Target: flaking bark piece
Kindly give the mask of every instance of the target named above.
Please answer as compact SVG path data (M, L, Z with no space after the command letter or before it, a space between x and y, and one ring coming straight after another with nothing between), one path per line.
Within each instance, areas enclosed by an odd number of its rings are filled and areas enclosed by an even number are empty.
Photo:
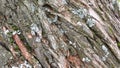
M18 35L16 34L14 34L13 37L20 50L22 54L25 58L27 60L32 64L34 63L32 59L32 56L28 51L21 40L20 39Z

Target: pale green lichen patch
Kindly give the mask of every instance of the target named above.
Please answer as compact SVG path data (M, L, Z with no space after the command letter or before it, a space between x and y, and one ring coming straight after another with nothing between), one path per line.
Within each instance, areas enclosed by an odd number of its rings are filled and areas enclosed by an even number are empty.
M104 45L102 45L102 49L105 53L105 54L102 58L103 62L104 60L105 62L108 57L109 53L108 48Z
M81 18L85 18L87 15L88 14L86 9L81 7L80 9L73 9L72 12L73 14L77 15Z
M117 1L120 2L120 0Z
M88 18L86 23L88 23L86 24L90 27L92 27L96 24L95 23L94 19L90 18Z
M83 60L81 61L86 62L90 62L91 60L87 57L81 59Z
M113 31L112 27L109 27L109 31L111 35L113 32Z
M42 37L42 32L39 28L37 24L33 23L33 25L32 23L30 27L31 31L31 33L34 37L36 35L37 36L35 40L36 42L40 42Z
M118 5L120 11L120 0L118 0Z

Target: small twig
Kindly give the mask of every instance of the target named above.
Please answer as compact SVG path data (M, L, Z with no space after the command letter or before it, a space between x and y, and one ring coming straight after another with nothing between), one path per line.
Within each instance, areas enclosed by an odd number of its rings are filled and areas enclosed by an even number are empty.
M20 39L18 35L16 34L14 34L13 37L20 50L22 53L22 54L25 58L27 60L32 64L33 64L32 60L32 56L27 50L23 43Z

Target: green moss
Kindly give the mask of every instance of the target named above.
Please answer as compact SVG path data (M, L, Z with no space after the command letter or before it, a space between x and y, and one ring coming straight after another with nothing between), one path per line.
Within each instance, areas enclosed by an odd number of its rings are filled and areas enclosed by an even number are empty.
M8 39L10 39L10 43L14 43L14 41L12 37L10 38Z
M70 55L76 55L76 50L73 48L75 47L69 46Z
M44 31L42 31L42 35L45 35L47 33Z
M14 30L19 30L19 28L17 26L13 25L12 28Z
M17 31L18 29L19 31L19 27L17 26L13 23L9 23L10 26L12 26L12 29Z
M19 51L19 47L17 46L15 47L14 48L15 51Z
M114 33L113 32L113 30L110 26L109 29L110 34Z
M117 43L118 47L120 47L120 42Z
M8 36L8 40L11 44L14 43L14 39L12 37L12 32L10 32L6 35Z

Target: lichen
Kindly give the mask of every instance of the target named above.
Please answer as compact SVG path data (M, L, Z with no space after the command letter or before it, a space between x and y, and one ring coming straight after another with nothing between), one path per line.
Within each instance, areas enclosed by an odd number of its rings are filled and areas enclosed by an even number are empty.
M58 20L58 16L56 15L53 21L53 23L57 21Z
M81 59L83 60L81 61L86 62L90 62L91 60L87 57Z
M30 29L31 27L31 31L38 32L39 30L38 26L36 26L38 25L34 23L32 24L31 25Z
M95 24L95 22L93 18L88 18L86 23L88 23L86 24L90 27L93 27Z
M62 4L67 4L66 0L62 0Z
M81 7L80 9L73 9L72 12L73 14L78 15L81 19L82 17L82 19L86 17L87 15L88 14L86 9Z
M40 42L42 40L38 37L36 37L35 41L38 42Z
M77 25L82 26L82 24L79 20L77 23Z
M118 0L118 4L119 10L120 12L120 0Z
M102 48L105 53L109 52L108 51L108 50L105 45L102 45Z
M104 45L102 45L102 49L105 53L105 54L102 58L103 62L104 60L105 62L108 57L109 53L107 47Z
M69 41L69 44L72 44L72 41Z
M24 61L24 63L18 65L20 66L12 66L12 68L32 68L32 65L31 65L26 61Z
M21 32L20 30L17 30L12 32L13 35L18 34L19 34L20 36Z

